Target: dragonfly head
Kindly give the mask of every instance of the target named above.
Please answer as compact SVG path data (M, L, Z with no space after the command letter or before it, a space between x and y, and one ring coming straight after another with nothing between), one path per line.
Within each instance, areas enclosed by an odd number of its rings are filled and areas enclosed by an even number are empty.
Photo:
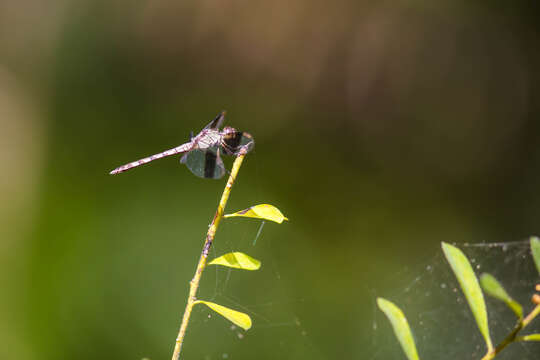
M222 143L226 153L231 154L238 155L242 152L247 153L253 148L254 144L253 137L249 134L245 132L239 131L233 128L229 127L225 127L222 132Z

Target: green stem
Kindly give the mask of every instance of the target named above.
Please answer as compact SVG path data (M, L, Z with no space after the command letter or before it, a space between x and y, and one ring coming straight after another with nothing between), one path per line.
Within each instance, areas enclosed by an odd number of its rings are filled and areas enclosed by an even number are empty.
M193 278L190 282L190 290L180 329L177 337L173 354L172 360L178 360L179 358L183 342L193 307L196 303L196 295L200 282L201 277L206 265L208 254L214 240L216 232L220 222L223 217L225 207L229 198L230 192L246 153L242 153L236 157L231 172L212 222L208 230L202 252Z
M511 333L495 348L487 353L481 360L491 360L507 346L513 342L519 341L517 334L523 329L535 318L540 314L540 303L523 319L518 322L518 323Z

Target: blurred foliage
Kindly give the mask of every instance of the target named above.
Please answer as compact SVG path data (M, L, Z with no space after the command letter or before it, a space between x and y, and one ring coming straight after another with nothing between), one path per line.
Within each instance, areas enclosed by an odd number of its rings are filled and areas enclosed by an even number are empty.
M251 254L266 264L256 278L238 274L205 279L200 297L211 299L218 282L234 300L259 314L246 338L222 335L226 320L207 321L208 312L195 313L198 323L187 337L184 357L287 358L363 358L369 355L374 293L390 285L393 273L437 251L439 241L462 242L511 240L539 232L540 132L538 2L427 2L297 1L251 2L239 1L87 1L17 2L8 0L0 3L0 157L2 161L0 247L2 294L0 301L1 358L25 359L166 358L170 355L193 269L223 184L194 178L176 159L166 159L113 178L107 172L121 164L180 144L223 109L228 110L227 124L254 134L257 148L248 157L232 193L228 210L241 209L263 201L275 204L294 221L278 229L267 225ZM259 224L231 219L235 226L224 225L215 241L217 255L251 244Z

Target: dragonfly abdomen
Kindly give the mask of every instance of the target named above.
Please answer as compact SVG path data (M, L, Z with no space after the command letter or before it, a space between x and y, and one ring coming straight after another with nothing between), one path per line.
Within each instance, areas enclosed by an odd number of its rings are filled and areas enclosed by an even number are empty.
M157 154L152 155L130 163L126 164L115 169L110 172L110 174L117 174L138 166L143 165L154 160L158 159L172 155L186 152L192 149L193 145L190 141L190 143L186 143L179 146L175 148L167 150Z

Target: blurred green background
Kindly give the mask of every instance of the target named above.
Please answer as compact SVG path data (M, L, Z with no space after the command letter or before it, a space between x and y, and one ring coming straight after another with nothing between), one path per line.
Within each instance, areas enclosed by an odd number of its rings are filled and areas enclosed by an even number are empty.
M205 273L200 296L251 313L255 327L244 334L204 308L195 310L184 348L184 358L213 359L322 359L371 357L376 296L405 285L396 281L393 275L439 252L439 242L509 241L540 233L539 60L537 2L398 1L394 2L342 1L89 1L0 2L0 198L0 359L169 359L203 240L225 182L198 179L171 157L114 177L107 173L116 166L185 143L191 130L197 132L221 110L228 110L227 125L252 133L257 144L242 168L227 209L233 211L258 203L276 204L291 221L282 225L266 224L256 246L252 245L259 223L239 218L224 222L217 235L213 256L232 250L244 251L264 262L261 272L212 270Z

